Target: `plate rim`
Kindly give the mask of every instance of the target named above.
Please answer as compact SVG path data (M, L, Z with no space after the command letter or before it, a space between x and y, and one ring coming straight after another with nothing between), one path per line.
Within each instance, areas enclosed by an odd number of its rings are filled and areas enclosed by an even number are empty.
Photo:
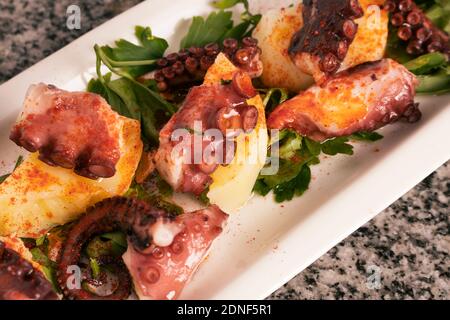
M398 171L387 170L391 175L396 174L404 178L394 192L382 196L388 199L378 204L371 204L377 209L371 209L365 214L354 220L328 240L317 246L314 253L302 258L301 264L298 259L292 258L287 262L281 264L285 269L282 276L278 276L269 284L259 285L257 290L233 293L233 288L225 287L223 292L212 296L212 299L264 299L277 289L296 275L361 226L372 219L379 213L399 198L441 165L450 159L450 148L438 151L434 157L420 163L417 159L405 166L397 167ZM26 79L50 65L62 55L71 50L75 51L84 45L94 35L98 34L117 23L130 17L128 24L131 29L134 25L131 18L137 13L145 8L165 3L161 0L147 0L142 2L87 32L67 45L48 56L0 85L0 97L16 85L23 88L22 83L28 83ZM415 156L413 150L416 145L425 150L431 151L436 143L428 143L436 132L444 136L450 136L450 128L445 126L445 122L450 120L450 99L440 112L440 117L433 116L420 130L415 131L413 135L392 151L394 160L389 161L395 167L398 158ZM267 271L267 266L274 264L273 257L269 252L270 257L265 255L240 275L238 280L244 277L254 280L255 276L248 273L257 273L254 268ZM303 225L298 225L292 227L287 233L281 236L278 243L280 247L292 248L295 235L299 232ZM313 225L318 224L319 220L329 217L324 212L322 208L318 214L307 217L308 223ZM364 177L358 180L357 184L366 184L372 182L374 173L370 172ZM340 196L329 203L325 206L340 205L335 201L341 201L341 197L349 198L348 191L344 190ZM419 170L412 177L407 175L413 169ZM358 207L358 210L365 210L370 205L366 202L365 206ZM441 143L449 143L444 138L436 139ZM386 163L375 165L379 167L388 167ZM94 52L91 51L92 61L95 61ZM172 3L177 3L183 0L177 0ZM202 0L203 3L208 3L208 0ZM2 114L0 120L4 120ZM416 142L410 142L414 138ZM419 131L423 134L417 135ZM334 222L337 217L332 218Z

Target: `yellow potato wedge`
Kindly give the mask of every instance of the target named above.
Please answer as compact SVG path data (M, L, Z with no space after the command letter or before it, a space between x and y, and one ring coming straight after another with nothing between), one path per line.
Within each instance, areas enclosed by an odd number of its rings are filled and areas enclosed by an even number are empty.
M262 50L261 59L263 63L264 70L261 78L264 85L268 87L276 87L285 88L292 92L296 93L310 86L314 81L311 76L299 70L292 61L288 53L288 49L293 35L303 26L302 11L302 4L291 6L291 7L279 9L273 9L264 14L260 22L254 31L253 36L258 39L259 45Z
M258 95L253 98L246 101L247 103L256 107L259 112L258 121L255 129L251 132L247 134L241 134L237 139L235 157L230 165L225 167L221 166L212 174L213 182L207 195L212 204L216 204L224 211L228 213L234 213L248 201L252 195L253 186L258 176L266 161L268 138L264 108L261 97ZM227 59L225 55L221 54L217 58L214 65L210 67L204 81L205 84L212 84L219 83L223 80L231 80L234 74L238 69Z
M69 222L75 219L84 212L86 208L106 198L124 194L130 186L141 156L143 145L140 138L140 122L119 116L121 126L120 143L121 158L116 166L116 174L111 178L95 180L88 179L77 175L71 170L58 167L52 167L40 161L37 154L31 154L0 186L0 236L6 236L12 234L22 237L36 237L46 232L51 227Z

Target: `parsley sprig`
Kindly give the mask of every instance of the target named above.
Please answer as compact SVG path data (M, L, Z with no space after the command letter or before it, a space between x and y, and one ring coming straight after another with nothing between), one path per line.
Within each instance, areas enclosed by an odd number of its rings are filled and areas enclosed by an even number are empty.
M199 47L204 46L209 43L220 43L226 38L233 38L238 40L251 35L254 29L261 19L261 15L250 13L247 0L221 0L219 1L214 1L212 6L221 10L210 13L206 18L199 16L193 18L187 34L181 41L180 46L182 48L187 48L195 46ZM233 7L238 4L243 4L245 9L241 16L241 21L237 24L234 23L232 17L232 12L223 10Z
M307 137L303 137L294 131L286 129L280 132L277 136L271 138L268 154L268 161L265 168L271 167L274 163L274 161L278 161L279 168L277 173L265 175L263 169L256 182L254 188L255 193L265 196L272 190L276 201L279 203L292 200L295 196L301 196L308 190L311 180L311 166L319 164L321 154L332 156L340 154L349 155L354 155L353 147L350 143L351 140L372 142L382 139L382 135L376 132L362 132L356 133L348 137L338 137L321 142L315 141ZM271 89L259 89L259 92L264 95L263 102L267 112L269 112L291 97L285 89L279 88L273 88Z
M157 60L163 56L168 46L167 41L153 35L149 27L136 26L135 35L138 40L138 45L122 39L115 42L116 47L94 45L97 58L96 70L98 78L90 81L87 88L89 92L97 93L105 98L115 111L124 116L140 121L142 130L142 137L148 148L157 147L159 140L159 130L176 111L175 107L163 98L155 88L155 82L150 82L146 84L136 81L138 76L155 69ZM102 63L112 72L102 75L101 69ZM120 78L112 80L113 74Z

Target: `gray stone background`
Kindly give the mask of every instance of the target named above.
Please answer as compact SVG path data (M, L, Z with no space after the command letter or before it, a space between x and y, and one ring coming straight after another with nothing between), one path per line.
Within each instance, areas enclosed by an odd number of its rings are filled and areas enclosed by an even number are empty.
M449 206L450 188L450 167L448 162L370 222L355 232L269 297L269 299L450 299L450 262L449 257L450 241ZM115 1L111 0L58 1L42 0L33 1L25 0L0 0L0 84L77 38L86 32L140 2L140 0ZM82 29L71 31L65 27L66 19L65 15L66 9L71 4L78 4L82 12ZM371 269L372 265L380 274L380 286L371 286Z

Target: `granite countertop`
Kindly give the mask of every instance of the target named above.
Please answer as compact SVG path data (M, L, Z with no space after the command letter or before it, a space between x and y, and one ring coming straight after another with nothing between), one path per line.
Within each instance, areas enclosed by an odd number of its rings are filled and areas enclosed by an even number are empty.
M268 299L450 299L450 232L449 213L450 183L450 162L448 162L371 221L343 241L281 288L271 295ZM0 0L0 83L7 80L98 25L136 4L139 0L116 1L112 0L57 1L43 0ZM65 13L68 6L75 3L79 5L82 13L81 30L70 31L66 27L66 18Z

